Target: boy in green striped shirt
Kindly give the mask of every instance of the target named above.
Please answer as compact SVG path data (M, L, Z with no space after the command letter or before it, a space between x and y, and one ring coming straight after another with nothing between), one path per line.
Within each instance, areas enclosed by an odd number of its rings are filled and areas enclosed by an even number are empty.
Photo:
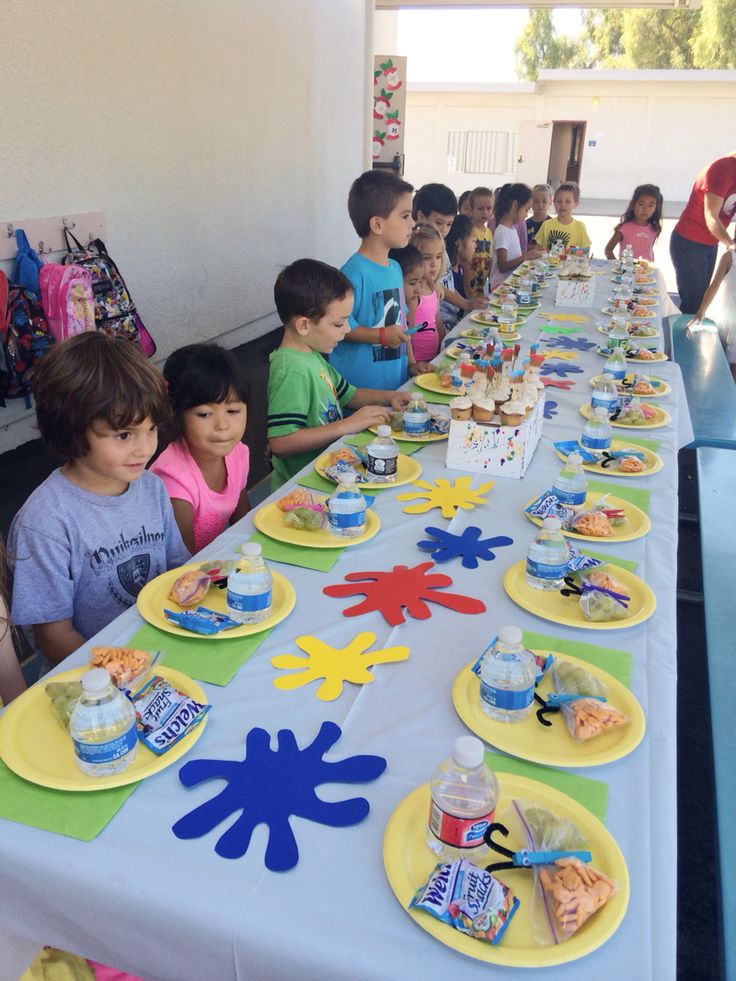
M268 441L273 463L272 487L276 489L317 456L320 451L339 438L387 422L390 416L389 407L400 412L409 400L409 393L353 387L324 358L349 331L348 319L353 307L353 290L349 279L337 269L316 260L300 259L279 273L274 289L275 305L284 325L284 335L280 347L271 354L268 388ZM355 411L343 417L345 408Z

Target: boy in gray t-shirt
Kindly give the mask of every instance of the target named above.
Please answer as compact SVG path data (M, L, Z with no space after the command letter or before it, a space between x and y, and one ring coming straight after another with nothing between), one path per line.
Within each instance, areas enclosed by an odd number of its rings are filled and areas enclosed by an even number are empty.
M168 417L168 397L163 379L132 344L97 333L83 333L68 340L51 351L40 365L34 383L38 424L45 443L65 461L28 499L11 524L7 552L13 571L11 618L15 624L33 627L34 641L48 663L60 662L132 604L145 583L190 558L174 520L169 498L159 478L143 470L157 447L157 425Z

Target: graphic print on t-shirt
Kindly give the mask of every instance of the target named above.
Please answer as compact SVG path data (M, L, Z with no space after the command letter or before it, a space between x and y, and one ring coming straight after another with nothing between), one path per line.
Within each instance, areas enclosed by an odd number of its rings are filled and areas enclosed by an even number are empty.
M334 400L325 397L320 399L320 403L319 414L322 424L328 424L343 418L338 396L329 373L323 370L319 374L320 379L324 384L332 393Z
M114 598L125 607L130 606L131 598L135 600L143 586L152 578L165 570L148 549L152 546L154 552L162 552L165 547L165 532L149 532L143 524L135 534L128 537L122 531L117 539L87 552L87 558L91 569L95 576L107 581L107 588Z
M401 293L397 287L376 292L372 296L371 301L373 312L373 326L378 328L390 326L402 323L402 314ZM380 345L372 345L373 362L380 362L398 360L401 356L402 350L401 346L396 348L387 348Z
M136 597L144 585L147 583L151 565L151 557L149 553L134 555L126 561L117 566L118 579L123 587L131 596Z
M558 243L564 247L568 246L570 242L570 234L560 229L552 229L547 236L546 245L547 250L550 250L554 245Z

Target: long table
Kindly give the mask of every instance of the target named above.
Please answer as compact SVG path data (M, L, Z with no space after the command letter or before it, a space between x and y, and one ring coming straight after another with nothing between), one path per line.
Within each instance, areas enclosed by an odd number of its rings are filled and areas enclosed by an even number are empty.
M497 478L487 504L447 521L438 514L406 515L394 489L379 492L375 504L382 531L370 541L345 551L329 574L275 564L296 588L296 606L227 687L204 686L213 707L207 729L188 758L242 758L245 733L253 727L293 730L301 747L310 743L325 719L339 724L343 734L330 757L367 753L386 757L387 771L370 785L322 787L326 800L364 795L372 806L366 820L352 828L334 829L292 818L301 858L293 871L275 874L264 867L266 827L257 828L244 858L227 861L213 852L224 825L200 840L180 841L170 826L214 792L212 783L187 790L179 783L177 764L143 782L95 840L85 843L11 822L0 822L0 928L138 973L149 981L241 981L245 979L377 979L422 978L485 979L505 972L451 951L418 928L396 902L383 870L382 841L387 821L400 800L428 779L466 729L452 707L451 686L460 668L484 649L500 623L516 623L529 630L626 650L633 654L632 689L646 713L647 734L633 755L610 765L575 772L609 784L607 826L624 852L631 878L631 904L617 934L590 956L545 973L571 981L619 976L667 981L675 977L676 925L676 678L677 448L693 438L677 365L656 364L656 371L674 390L662 402L673 417L671 426L643 434L660 440L661 472L626 483L652 491L652 529L645 538L626 544L602 546L606 552L632 559L657 596L657 611L648 622L622 631L581 631L542 621L517 607L504 592L501 579L509 565L522 559L535 530L520 505L550 485L559 467L552 441L579 437L583 421L578 408L589 396L588 378L604 364L594 352L580 352L572 363L584 367L571 392L550 388L546 397L558 403L524 480ZM391 628L377 612L348 621L340 613L350 603L325 597L321 590L350 572L425 561L416 545L428 525L440 525L456 533L475 523L488 535L505 534L515 541L479 570L467 570L455 562L445 568L456 590L485 600L485 615L465 616L434 606L431 618ZM296 651L295 637L310 634L341 647L361 631L373 631L379 648L406 643L412 651L407 662L374 667L375 683L347 688L336 702L319 702L311 686L288 693L275 689L271 656ZM250 514L202 553L202 558L229 557L254 529ZM133 607L94 638L104 644L125 643L143 622ZM416 454L426 480L453 475L444 466L446 443L431 443ZM592 329L610 285L606 266L597 274L595 308L578 312L593 318L580 336L605 340ZM523 344L536 340L544 318L538 311L523 328ZM86 663L89 644L66 660L64 668ZM553 286L544 295L543 311L552 309ZM519 978L539 978L538 972L519 970Z

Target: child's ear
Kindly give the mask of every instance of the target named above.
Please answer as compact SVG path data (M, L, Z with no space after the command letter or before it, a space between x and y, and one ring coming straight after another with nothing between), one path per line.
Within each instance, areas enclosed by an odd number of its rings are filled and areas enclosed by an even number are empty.
M308 335L311 326L311 322L307 316L296 316L293 323L295 329L300 336L305 337Z
M382 234L383 224L383 219L379 216L372 216L369 220L369 228L372 233L380 236Z
M421 210L417 210L417 213L415 219L415 224L427 224L427 216Z

